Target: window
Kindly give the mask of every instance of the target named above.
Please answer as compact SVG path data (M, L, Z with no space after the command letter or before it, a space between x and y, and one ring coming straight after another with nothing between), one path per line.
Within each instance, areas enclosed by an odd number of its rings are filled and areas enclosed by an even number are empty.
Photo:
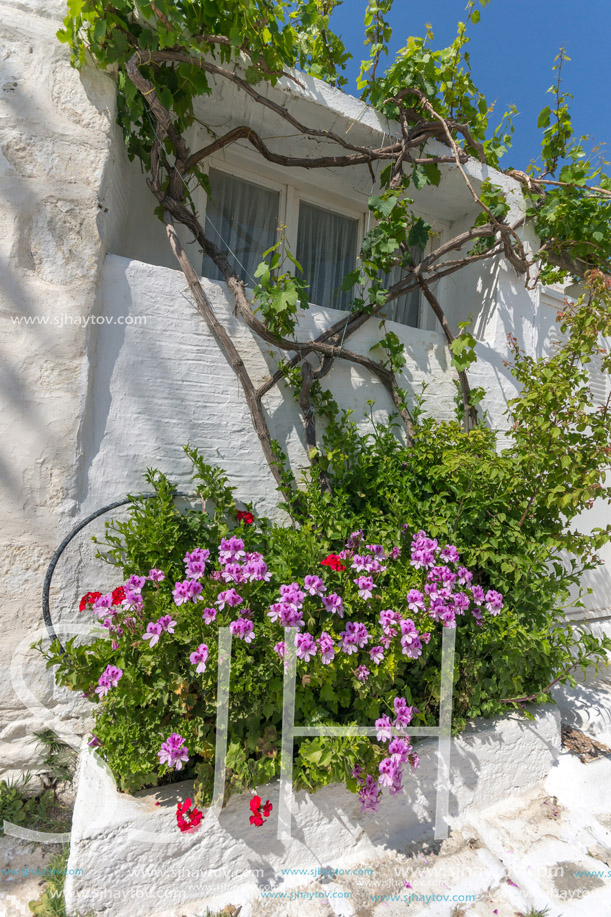
M351 292L341 290L342 280L346 274L354 270L356 265L358 221L301 201L299 207L299 214L296 258L302 267L304 276L310 285L309 300L315 304L341 309L348 309L351 299Z
M255 270L263 259L263 253L276 243L279 223L286 223L287 244L301 267L309 287L308 298L312 304L347 311L355 292L341 290L343 278L356 268L359 248L367 222L364 203L354 205L346 196L329 194L326 201L322 190L317 202L312 190L296 181L288 185L280 183L272 169L254 171L246 164L235 166L240 178L223 169L210 168L209 175L211 194L205 202L206 213L205 220L206 235L226 254L237 275L250 287L256 286ZM391 302L381 313L388 320L414 327L429 327L430 321L422 314L420 291L416 290ZM224 280L222 274L211 259L204 255L201 274L213 280ZM397 266L384 277L383 282L388 287L400 280L401 269ZM421 259L423 252L416 248L411 253L416 263ZM293 270L286 262L283 269ZM301 190L309 197L301 197ZM260 176L265 185L259 183Z
M255 285L254 273L258 265L263 259L263 253L275 243L279 212L279 193L231 176L211 168L209 175L212 195L208 198L205 223L207 235L226 255L239 277L249 286ZM210 258L204 255L201 274L214 280L222 280L223 276L218 268Z
M416 289L411 292L391 301L381 312L387 319L416 328L420 326L420 290ZM401 268L397 265L388 273L384 276L383 281L387 288L398 282L401 278L402 274ZM423 252L418 248L411 248L411 254L414 264L418 264L422 258Z

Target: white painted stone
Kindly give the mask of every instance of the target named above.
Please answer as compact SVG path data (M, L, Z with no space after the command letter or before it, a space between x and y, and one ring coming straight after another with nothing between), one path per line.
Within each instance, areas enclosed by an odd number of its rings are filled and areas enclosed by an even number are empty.
M597 673L593 666L584 673L580 669L573 672L576 682L575 687L569 684L559 685L552 689L552 694L560 712L563 722L580 730L611 747L611 671L603 663ZM590 623L586 620L585 624L579 625L600 638L604 636L611 637L611 624L606 622L596 622ZM611 654L606 658L611 662Z
M81 754L68 869L83 869L82 877L68 877L66 888L67 913L113 913L120 909L121 917L179 917L188 909L243 904L245 915L269 885L271 890L295 889L307 883L303 875L282 876L282 869L341 868L381 856L385 849L401 849L412 841L432 836L437 763L436 740L424 739L420 745L421 767L408 778L404 797L385 797L377 814L361 814L359 799L340 786L327 787L312 795L301 791L295 797L292 840L285 842L276 840L276 816L256 831L249 823L248 795L232 797L217 822L208 816L196 836L180 835L175 820L176 801L190 796L190 782L142 792L133 797L118 794L112 775L97 754L86 748ZM550 772L560 748L560 724L557 710L549 707L536 709L533 721L514 714L491 721L478 721L452 742L449 822L453 825L505 797L516 796L532 788ZM278 811L278 782L259 789L263 799L270 799Z
M11 777L26 769L40 770L41 751L33 746L32 733L48 724L50 707L76 726L74 699L54 695L52 672L46 672L39 655L27 647L40 636L42 583L48 560L78 511L78 478L79 434L88 383L85 328L63 324L64 315L87 317L95 302L99 273L106 249L100 237L97 200L107 175L108 144L115 108L113 80L100 73L78 73L68 65L68 50L54 36L66 11L63 1L29 0L17 4L0 0L0 328L0 596L0 626L3 635L0 653L0 775ZM35 707L10 674L18 653L24 683L42 706ZM80 732L87 730L87 717L80 715Z
M113 79L92 68L71 69L68 49L54 37L65 13L64 0L0 0L0 325L0 512L3 522L0 540L0 664L6 672L19 647L39 637L41 588L46 566L57 544L77 520L111 499L141 488L144 468L156 464L180 485L188 486L188 466L180 448L188 439L228 472L240 499L254 501L260 511L276 514L277 496L236 380L187 298L162 227L153 214L154 202L137 165L128 163L116 117ZM480 359L472 381L489 389L484 405L493 422L504 425L503 412L516 387L505 365L507 331L513 332L528 353L540 354L555 314L500 261L485 269L473 267L445 284L449 322L454 326L473 312ZM23 651L23 678L38 706L7 678L0 680L0 775L40 763L28 737L52 710L64 719L71 732L87 732L88 722L78 698L55 688L35 652ZM303 89L286 80L264 91L304 119L349 135L357 143L386 142L394 129L361 102L302 74ZM453 416L453 376L442 336L393 325L407 347L406 386L413 392L428 381L427 409L438 417ZM330 144L288 136L274 112L255 109L244 94L220 82L217 96L203 101L206 124L224 131L241 119L274 140L274 148L283 153L329 150ZM77 595L109 574L94 562L85 531L61 560L52 596L54 620L77 622ZM287 170L282 179L307 193L311 188L365 212L372 179L366 165L352 170ZM445 166L441 196L425 188L415 194L416 205L442 232L463 229L473 218L472 201L456 168ZM389 405L385 390L360 370L337 364L328 383L342 405L353 408L358 419L368 398L374 398L381 417ZM296 469L305 465L301 424L291 394L278 388L265 399L272 432L286 445ZM255 379L264 378L274 361L233 316L222 285L206 283L213 305L226 322ZM594 590L588 605L598 610L611 607L611 547L606 566L588 580ZM249 145L242 142L219 156L225 166L248 164L263 173L269 167L254 159ZM305 317L300 332L311 335L340 314L318 308ZM84 325L93 317L147 317L147 326ZM375 321L351 338L351 346L365 354L377 336ZM523 206L518 184L494 173L493 180L506 189L516 216ZM476 185L492 171L469 163L470 178ZM585 527L605 522L596 508ZM17 324L18 317L48 324ZM190 142L204 141L195 127Z

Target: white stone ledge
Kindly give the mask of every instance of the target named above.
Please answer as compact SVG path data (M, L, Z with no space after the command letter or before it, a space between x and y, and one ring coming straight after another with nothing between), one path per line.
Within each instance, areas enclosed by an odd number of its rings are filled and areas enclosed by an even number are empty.
M249 794L231 797L218 822L208 815L196 835L181 835L175 821L176 801L190 796L190 782L142 792L135 797L118 793L112 775L98 754L86 748L81 756L68 871L81 870L81 876L68 875L65 891L67 914L120 915L124 917L182 917L231 904L243 906L242 917L247 917L265 889L286 890L312 881L311 876L282 876L282 869L309 870L325 867L342 868L362 862L372 863L390 849L401 849L414 840L432 837L436 794L437 740L427 739L420 744L421 767L407 778L405 794L391 798L386 794L377 814L361 814L359 800L340 785L327 787L312 795L305 792L296 793L291 841L277 840L278 782L261 789L261 796L274 804L273 816L260 828L249 825ZM503 798L525 792L547 776L560 751L560 717L557 709L549 705L534 710L534 721L514 714L492 720L478 720L452 742L450 793L450 824L468 812L478 811Z

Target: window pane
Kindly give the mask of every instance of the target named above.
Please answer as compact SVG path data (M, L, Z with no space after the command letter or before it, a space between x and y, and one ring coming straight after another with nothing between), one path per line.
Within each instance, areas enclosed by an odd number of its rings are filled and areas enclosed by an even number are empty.
M420 297L420 291L417 289L390 302L382 311L383 315L390 320L398 322L413 327L419 327ZM382 281L388 289L401 279L402 273L400 266L396 265L391 271L383 276ZM413 264L418 264L422 259L423 251L418 248L411 248Z
M210 180L212 195L207 200L205 229L207 237L227 255L238 276L250 287L256 284L254 273L258 265L263 259L263 253L275 243L278 221L279 193L211 169ZM213 280L224 280L223 275L211 259L204 255L201 274Z
M358 222L301 201L299 213L297 248L296 256L303 269L304 275L310 286L308 295L309 301L318 305L347 310L353 295L349 291L341 291L342 281L345 275L354 270L356 262L357 228Z

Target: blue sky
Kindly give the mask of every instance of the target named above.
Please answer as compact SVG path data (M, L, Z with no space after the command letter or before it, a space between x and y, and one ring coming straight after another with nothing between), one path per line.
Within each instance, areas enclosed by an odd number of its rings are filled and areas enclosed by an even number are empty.
M590 135L588 146L606 142L606 158L611 159L611 0L492 0L482 12L480 23L470 28L471 41L469 45L474 81L489 101L497 100L495 112L500 116L512 101L518 108L513 148L503 159L502 166L522 168L539 155L539 132L536 127L538 112L552 100L546 91L553 81L552 64L560 47L564 46L572 61L564 66L563 87L574 95L571 108L576 133ZM395 0L391 21L394 31L390 49L392 58L409 35L424 35L424 22L431 22L435 35L434 47L446 47L456 35L456 23L464 18L465 0L426 0L422 4L410 0ZM348 64L349 92L357 95L356 78L362 56L363 18L366 0L345 0L333 15L333 29L340 34L355 59Z

